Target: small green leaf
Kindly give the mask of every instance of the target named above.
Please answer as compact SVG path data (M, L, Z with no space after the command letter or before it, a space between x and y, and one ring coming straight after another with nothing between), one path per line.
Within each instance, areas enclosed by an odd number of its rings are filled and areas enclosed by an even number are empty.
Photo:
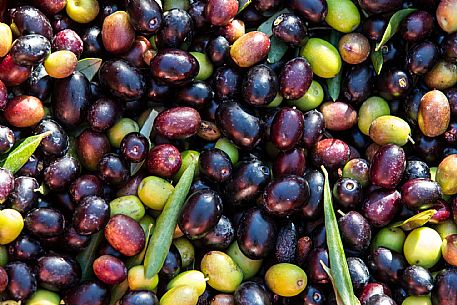
M420 227L427 223L433 216L437 211L433 209L429 210L427 210L417 214L413 216L406 220L398 222L392 225L392 227L399 227L405 231L409 231Z
M149 114L140 131L140 133L146 137L148 139L150 139L150 137L153 127L154 122L159 113L156 110L152 109ZM132 163L130 168L131 174L132 176L136 174L141 168L144 162L145 161L138 163Z
M239 3L238 14L242 12L245 8L249 6L249 4L253 1L251 0L239 0Z
M88 80L91 81L98 71L102 63L102 59L98 58L85 58L80 60L79 59L76 69L78 71L85 75Z
M331 97L333 101L336 101L340 95L342 78L342 70L341 68L339 72L335 77L327 79L327 85L330 97ZM329 38L329 42L338 49L338 43L341 36L341 33L335 30L332 30Z
M257 30L264 33L270 37L273 35L272 28L273 23L277 16L284 13L290 13L291 11L287 9L282 9L284 10L279 11L273 15L259 26Z
M379 75L382 69L383 65L383 59L382 50L378 50L380 51L372 51L370 55L371 60L377 74L378 75Z
M91 236L91 239L88 247L83 250L76 258L79 263L81 267L82 281L87 280L93 278L93 272L92 265L96 257L98 248L104 236L103 231L99 231Z
M274 36L272 36L270 40L270 49L267 60L270 63L275 63L282 59L283 55L284 56L288 49L288 45L286 43L279 39Z
M8 155L3 165L3 167L9 170L14 174L25 164L26 164L29 159L41 143L42 139L52 134L53 132L49 131L38 135L31 136L27 138L12 151Z
M47 195L48 194L50 190L49 189L45 184L46 183L42 183L39 188L34 191L37 192L38 192L43 195Z
M409 8L410 9L405 9L397 11L390 19L386 29L381 40L377 45L375 51L379 51L382 46L396 33L399 27L402 20L417 9Z

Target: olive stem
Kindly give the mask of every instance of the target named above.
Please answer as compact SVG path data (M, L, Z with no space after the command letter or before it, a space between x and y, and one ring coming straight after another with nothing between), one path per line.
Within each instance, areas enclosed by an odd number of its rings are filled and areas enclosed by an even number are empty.
M409 134L408 136L408 141L410 141L414 146L415 142L411 136Z
M347 215L342 211L339 209L338 208L337 213L339 213L342 217L343 215L343 217Z
M323 134L326 138L333 138L333 136L329 133L326 131L324 131Z

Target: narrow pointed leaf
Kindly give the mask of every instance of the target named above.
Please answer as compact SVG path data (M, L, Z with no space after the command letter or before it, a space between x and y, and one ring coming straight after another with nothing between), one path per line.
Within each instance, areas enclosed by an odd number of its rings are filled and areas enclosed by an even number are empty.
M252 1L253 0L239 0L239 3L238 14L242 12L245 8L247 8Z
M150 137L153 127L154 122L159 113L156 110L152 109L142 127L140 131L140 133L146 137L148 139L150 139ZM130 168L131 174L132 176L136 174L141 168L144 162L143 160L142 162L138 163L132 163Z
M386 29L381 40L377 45L375 51L379 51L382 46L396 33L403 19L413 12L417 10L415 9L410 8L406 9L400 10L395 13L395 15L394 13L390 19Z
M270 48L267 60L270 63L275 63L281 60L282 58L286 53L288 49L288 45L286 43L279 39L274 36L272 36L270 40Z
M79 60L77 65L76 70L85 75L88 80L91 81L97 73L102 63L102 59L98 58L85 58L80 60Z
M333 101L336 101L340 95L342 78L342 68L335 77L328 79L327 80L327 85L330 97L331 97ZM341 35L340 33L335 30L332 30L329 41L333 45L337 48L338 48L338 42Z
M371 60L377 74L378 75L379 75L382 69L383 65L383 59L382 50L378 50L380 51L372 51L370 55Z
M76 258L79 263L81 267L82 281L87 280L93 278L93 272L92 265L97 255L97 251L100 244L104 237L103 231L99 231L91 236L90 242L87 248L82 251Z
M406 220L398 222L392 225L392 227L399 227L405 231L409 231L420 227L427 223L433 216L437 211L433 209L429 210L427 210L417 214L411 217Z

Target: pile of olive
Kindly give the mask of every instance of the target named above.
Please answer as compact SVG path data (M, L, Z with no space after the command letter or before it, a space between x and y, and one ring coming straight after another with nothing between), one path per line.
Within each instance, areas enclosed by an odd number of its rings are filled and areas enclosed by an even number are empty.
M354 292L362 305L457 305L457 0L251 0L42 0L0 0L0 300L31 305L233 305L337 305L332 280L322 266L330 263L324 219L322 164L329 171L334 205ZM190 190L177 218L173 241L160 271L151 278L146 278L145 252L159 216L173 197L180 177L195 159L198 164ZM17 150L31 136L47 133L35 151ZM9 159L17 160L29 152L28 161L13 171Z

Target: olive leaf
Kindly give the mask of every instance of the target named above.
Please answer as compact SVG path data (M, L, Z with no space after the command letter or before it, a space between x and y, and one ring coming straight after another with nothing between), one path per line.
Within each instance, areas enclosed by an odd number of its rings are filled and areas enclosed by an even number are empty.
M78 254L76 258L79 263L81 267L82 281L87 280L93 278L93 272L92 265L96 257L98 248L104 236L103 231L99 231L91 236L90 244L79 254Z
M433 209L430 209L417 214L411 217L406 220L398 222L392 225L392 227L399 227L405 231L409 231L420 227L427 223L434 215L437 211Z
M338 305L358 305L354 292L351 279L345 254L334 209L332 201L332 193L329 182L328 173L324 166L320 166L325 178L324 185L323 203L324 201L324 216L326 231L326 240L329 254L330 268L331 266L330 272L333 285L335 286L336 294L339 300Z
M370 55L371 60L377 74L378 75L379 75L382 69L384 60L383 59L382 50L377 50L379 51L372 51Z
M76 70L85 75L88 80L91 81L97 73L102 63L102 59L98 58L85 58L80 60L79 60L77 65Z
M146 137L149 141L153 126L154 122L159 113L156 110L152 109L149 114L140 131L140 133ZM136 174L141 168L144 162L143 160L142 162L136 163L132 163L131 166L130 171L132 176Z
M396 33L403 19L413 12L417 10L418 9L416 9L410 8L397 11L396 13L392 15L389 21L386 29L381 40L377 45L375 49L375 51L379 51L382 46Z
M279 39L274 36L272 36L270 40L270 48L267 60L270 63L275 63L281 60L283 56L284 56L288 49L288 45L286 43Z
M12 151L8 155L4 162L2 167L10 170L14 175L17 171L24 166L40 144L43 138L52 134L53 132L49 131L44 133L28 137L21 143Z
M243 10L249 6L252 1L253 0L239 0L239 3L238 14L242 12Z
M332 78L327 79L327 85L329 94L333 101L336 101L340 95L342 78L342 69L340 69L340 70L336 76ZM332 30L330 36L329 42L334 46L337 48L338 46L338 42L341 35L340 33L335 30Z
M277 12L260 25L256 30L264 33L268 36L270 37L273 35L272 28L274 21L280 14L286 13L290 13L291 11L288 9L284 9L282 10Z

